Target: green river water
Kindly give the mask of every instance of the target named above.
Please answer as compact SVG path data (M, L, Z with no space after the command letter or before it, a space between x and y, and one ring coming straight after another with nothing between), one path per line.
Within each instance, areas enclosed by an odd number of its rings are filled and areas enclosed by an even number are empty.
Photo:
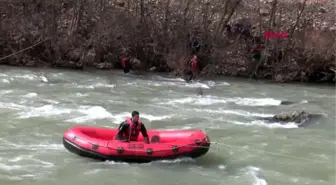
M280 85L253 81L224 78L220 79L202 80L187 85L181 78L171 78L155 75L142 75L138 76L115 71L102 71L84 72L60 70L39 70L39 77L36 70L5 67L0 67L0 185L99 185L103 184L118 185L250 185L335 185L335 91L333 87L305 85ZM116 163L112 161L101 162L77 156L67 151L62 145L62 134L70 127L77 125L90 125L116 128L121 121L134 110L138 110L147 129L187 129L192 128L205 130L212 141L220 144L212 144L209 153L197 159L181 159L170 161L161 161L143 164ZM294 110L300 110L323 115L321 119L303 128L299 128L293 123L282 125L278 123L268 124L255 118L255 116L264 117ZM280 105L281 100L297 102L291 105ZM205 93L201 96L197 95L200 87Z

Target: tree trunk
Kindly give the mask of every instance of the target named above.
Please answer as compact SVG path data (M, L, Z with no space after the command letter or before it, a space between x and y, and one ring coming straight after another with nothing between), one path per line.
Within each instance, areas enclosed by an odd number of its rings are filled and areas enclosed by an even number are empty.
M163 49L164 53L168 53L168 46L169 46L168 44L170 43L168 38L169 26L169 8L171 0L167 0L166 2L165 11L165 17L163 25L164 39L166 41L163 41Z

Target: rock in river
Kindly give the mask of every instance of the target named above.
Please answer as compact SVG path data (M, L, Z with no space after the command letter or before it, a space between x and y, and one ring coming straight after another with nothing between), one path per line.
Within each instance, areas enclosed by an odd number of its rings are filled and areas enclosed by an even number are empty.
M272 117L262 118L262 120L266 120L267 122L272 123L279 122L285 124L291 122L295 122L299 127L303 127L308 125L316 121L320 118L322 117L322 115L316 114L310 114L304 111L293 111L295 112L277 114Z

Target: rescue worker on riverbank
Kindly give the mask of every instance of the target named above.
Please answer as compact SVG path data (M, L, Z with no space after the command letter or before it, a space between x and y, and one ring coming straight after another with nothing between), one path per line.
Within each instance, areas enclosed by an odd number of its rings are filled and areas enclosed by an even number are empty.
M190 46L189 46L191 50L191 54L195 55L199 53L201 45L200 44L199 40L196 38L194 37L191 39Z
M261 57L261 52L263 48L263 43L262 43L260 38L258 37L257 37L253 39L253 43L252 47L250 51L252 55L252 58L255 60L259 60Z
M130 58L125 56L121 57L121 66L124 71L124 73L126 73L130 72L131 68Z
M119 129L118 134L117 132L116 140L135 141L139 140L138 139L139 133L140 133L140 131L144 138L144 142L149 144L149 140L148 136L147 131L143 123L140 121L139 116L139 112L137 111L133 111L132 114L132 118L130 118L121 123L118 129Z
M191 69L191 76L185 81L189 82L193 79L199 74L199 69L198 58L195 54L192 59L188 61L187 65L189 69L190 67Z

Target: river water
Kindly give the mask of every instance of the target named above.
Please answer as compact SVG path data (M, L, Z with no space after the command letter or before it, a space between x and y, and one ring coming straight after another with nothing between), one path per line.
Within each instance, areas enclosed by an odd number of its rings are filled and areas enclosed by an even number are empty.
M293 184L330 185L335 184L335 92L334 87L294 85L279 85L245 80L229 79L205 80L187 84L181 78L171 78L155 75L135 75L112 71L81 72L61 70L35 70L1 67L0 79L0 185L52 185L90 185L94 184L181 185L289 185ZM154 162L145 164L133 164L96 161L80 157L68 152L62 145L62 136L65 130L75 125L90 125L116 128L121 121L134 110L138 110L147 129L187 129L192 128L205 130L212 141L219 144L212 144L209 152L201 158ZM299 128L293 123L282 125L278 123L268 124L255 118L255 116L263 117L290 110L300 110L323 115L321 119L303 128ZM297 102L291 105L280 105L281 100ZM203 88L203 96L196 95Z

